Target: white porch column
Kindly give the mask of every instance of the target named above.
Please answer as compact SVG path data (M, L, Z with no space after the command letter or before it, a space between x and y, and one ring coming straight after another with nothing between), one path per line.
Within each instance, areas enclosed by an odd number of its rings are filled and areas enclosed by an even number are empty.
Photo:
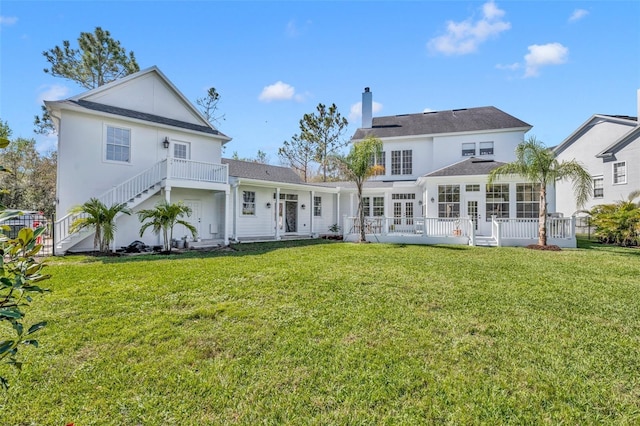
M234 239L238 242L238 232L237 228L238 214L238 202L239 186L236 182L233 187L233 201L230 209L229 209L232 216L232 230Z
M171 188L170 186L166 186L164 191L165 199L167 203L170 203L171 201L170 192L171 194Z
M310 206L310 210L309 208L310 214L310 235L313 236L314 232L314 209L315 195L315 191L311 190L313 191L310 191L310 201L311 199Z
M350 216L353 217L355 216L354 209L354 202L353 202L355 194L354 193L350 193Z
M281 239L280 234L279 220L280 216L280 189L278 186L276 189L275 211L275 237L276 241Z
M340 191L338 187L338 191L336 194L336 200L335 223L339 225L337 226L341 226L340 221Z
M224 223L223 227L224 231L223 230L224 236L224 245L227 246L229 245L229 228L230 228L228 224L230 215L229 213L230 199L230 191L228 188L225 192L224 205Z

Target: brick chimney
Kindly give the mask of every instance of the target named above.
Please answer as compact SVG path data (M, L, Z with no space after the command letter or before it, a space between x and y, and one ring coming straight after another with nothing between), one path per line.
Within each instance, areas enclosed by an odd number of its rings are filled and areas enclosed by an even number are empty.
M372 94L369 87L365 87L362 96L362 128L372 128ZM640 102L639 105L640 108Z

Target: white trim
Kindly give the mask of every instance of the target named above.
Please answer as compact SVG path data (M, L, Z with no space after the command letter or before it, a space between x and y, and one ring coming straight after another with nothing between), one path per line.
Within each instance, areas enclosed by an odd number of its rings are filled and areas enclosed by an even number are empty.
M105 163L123 165L132 165L133 149L133 128L112 124L107 122L103 122L103 133L102 150L101 157L103 162ZM125 130L129 132L129 156L128 161L117 160L107 159L108 133L108 128L118 129L121 130Z

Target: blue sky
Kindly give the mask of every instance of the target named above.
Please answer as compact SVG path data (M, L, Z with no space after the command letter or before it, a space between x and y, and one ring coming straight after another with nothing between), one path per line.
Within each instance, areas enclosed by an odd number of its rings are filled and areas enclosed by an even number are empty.
M375 116L380 116L492 105L534 126L530 133L551 146L559 143L595 113L637 116L637 91L640 87L640 1L349 1L220 2L216 1L65 1L1 1L0 8L0 119L8 121L15 137L35 138L40 151L55 148L56 136L36 136L31 125L43 99L63 99L84 91L73 82L43 73L48 64L41 53L67 40L76 47L78 35L100 26L135 54L141 69L157 65L192 103L213 85L221 95L219 109L226 117L217 127L232 138L224 155L254 156L259 149L265 151L273 164L278 164L277 148L299 131L298 123L304 114L314 112L318 103L333 104L351 122L345 140L360 126L360 104L363 87L372 88Z

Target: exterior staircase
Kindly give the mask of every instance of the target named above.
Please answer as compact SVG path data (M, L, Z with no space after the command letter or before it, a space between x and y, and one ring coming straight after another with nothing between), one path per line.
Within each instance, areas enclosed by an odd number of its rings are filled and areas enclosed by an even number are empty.
M148 199L152 196L158 193L162 186L162 181L166 179L167 159L157 163L148 169L114 187L97 198L108 207L117 203L127 203L130 210ZM70 229L73 222L78 219L87 216L83 213L77 214L69 214L56 221L54 225L54 246L56 255L62 255L72 247L95 233L90 229L83 229L82 231L71 233Z

